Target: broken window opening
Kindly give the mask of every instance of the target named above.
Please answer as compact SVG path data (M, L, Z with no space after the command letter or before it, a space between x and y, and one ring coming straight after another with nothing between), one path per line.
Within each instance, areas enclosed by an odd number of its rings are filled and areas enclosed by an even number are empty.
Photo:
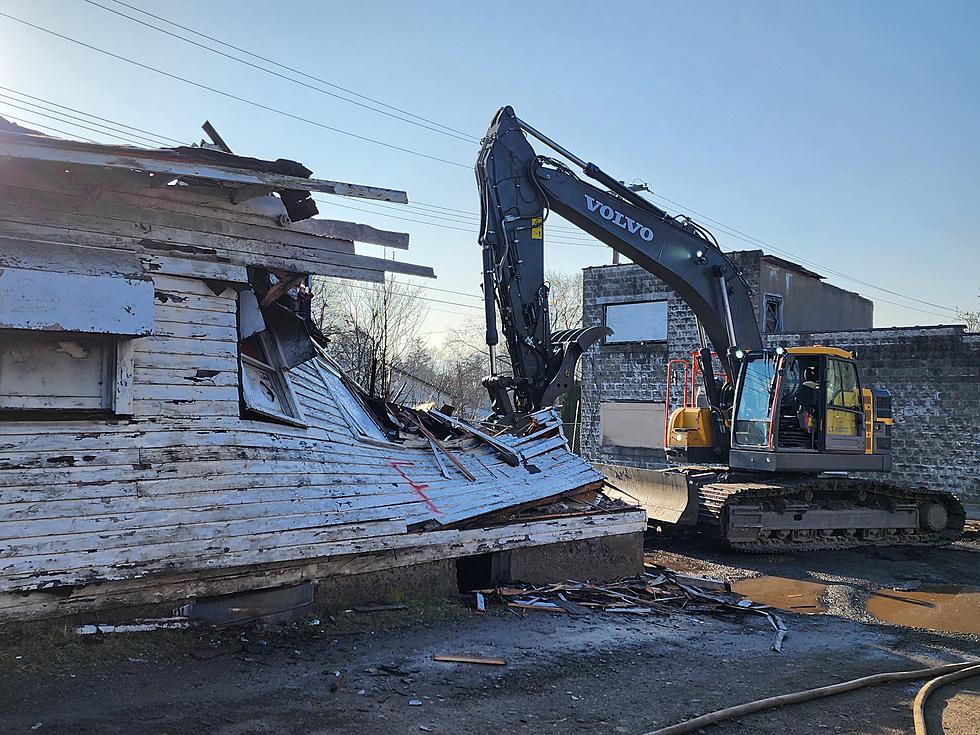
M120 336L44 331L0 330L0 414L5 418L45 418L64 419L67 415L128 415L132 413L132 380L134 357L131 340Z
M296 397L288 378L278 342L274 333L269 329L255 333L239 342L241 373L241 398L249 416L301 426L306 425Z
M767 334L776 334L783 332L783 296L776 294L765 293L764 298L764 332Z

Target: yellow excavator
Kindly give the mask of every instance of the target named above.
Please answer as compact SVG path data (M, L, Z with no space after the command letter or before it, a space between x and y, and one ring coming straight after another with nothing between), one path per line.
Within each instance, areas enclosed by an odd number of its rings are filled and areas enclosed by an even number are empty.
M966 521L963 506L953 494L928 488L908 489L865 476L891 470L892 398L887 390L863 386L854 354L836 347L810 346L769 347L763 344L750 289L711 233L688 217L673 217L591 163L582 160L516 116L512 108L504 106L491 122L475 168L481 200L481 233L487 342L491 356L491 375L485 379L496 421L515 423L554 401L572 386L577 360L610 329L599 327L551 332L543 254L545 221L553 211L659 278L683 299L696 315L701 345L686 370L686 401L670 414L666 434L666 452L678 465L662 470L601 465L610 483L642 501L652 522L709 528L731 547L747 551L827 548L887 544L941 545L958 538ZM500 320L514 374L498 374L495 351ZM565 160L538 155L529 142L529 136L552 149ZM601 185L595 186L576 175L569 163Z

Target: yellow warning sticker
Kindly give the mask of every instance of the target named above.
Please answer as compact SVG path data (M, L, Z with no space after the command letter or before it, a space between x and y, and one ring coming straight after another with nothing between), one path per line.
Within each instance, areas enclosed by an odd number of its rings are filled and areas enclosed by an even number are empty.
M532 239L543 239L543 233L542 218L532 218L531 221L532 227L531 231L531 235Z

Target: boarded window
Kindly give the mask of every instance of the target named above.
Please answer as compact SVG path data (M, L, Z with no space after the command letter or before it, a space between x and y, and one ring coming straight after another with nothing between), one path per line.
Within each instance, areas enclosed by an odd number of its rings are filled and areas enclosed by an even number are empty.
M22 332L2 331L0 335L0 410L110 410L113 406L114 381L115 339L110 337L46 332Z
M600 423L601 443L603 447L619 447L663 449L665 428L665 407L663 403L645 402L602 402L600 406Z
M613 334L606 337L604 341L608 344L630 342L667 341L667 301L647 301L631 303L611 304L605 305L605 325L613 330Z
M0 238L0 328L141 336L152 333L154 288L152 280L134 254L117 253L52 243L39 244Z

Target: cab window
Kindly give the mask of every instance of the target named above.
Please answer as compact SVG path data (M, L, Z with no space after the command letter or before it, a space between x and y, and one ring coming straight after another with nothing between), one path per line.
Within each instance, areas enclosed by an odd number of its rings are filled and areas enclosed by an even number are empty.
M853 363L836 359L829 359L828 364L826 390L826 402L828 407L839 408L858 411L862 410L856 365Z

